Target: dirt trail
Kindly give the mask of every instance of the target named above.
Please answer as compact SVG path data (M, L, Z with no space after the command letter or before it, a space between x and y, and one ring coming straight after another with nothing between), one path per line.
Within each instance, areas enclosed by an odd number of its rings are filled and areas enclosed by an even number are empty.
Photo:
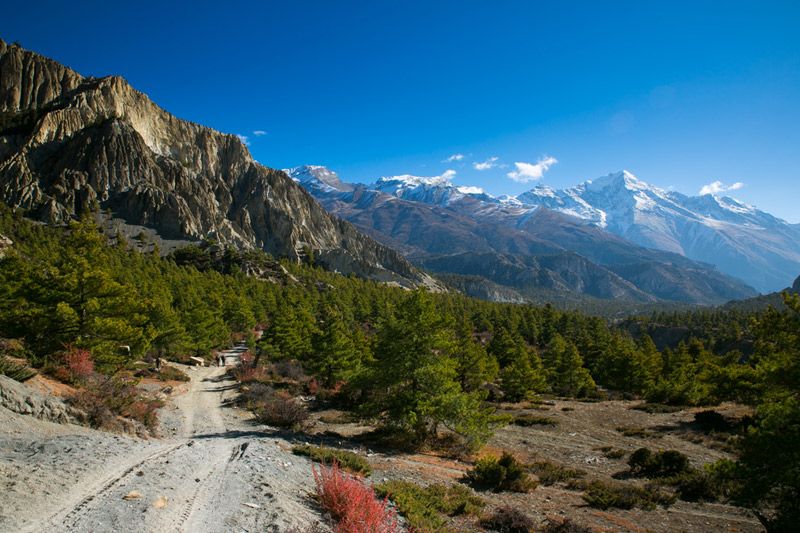
M175 397L168 417L176 419L175 436L164 440L141 441L116 436L108 443L110 436L83 430L78 435L38 436L23 437L3 439L0 431L0 465L16 472L34 492L21 491L20 498L28 497L28 508L18 502L0 502L0 531L233 531L281 531L297 526L302 528L321 521L306 495L314 488L308 461L288 453L288 443L277 437L259 430L222 404L235 394L235 383L226 377L225 369L213 367L187 370L192 379L186 392ZM47 446L66 438L77 439L81 444L68 449ZM101 461L91 455L95 447L102 452ZM31 476L28 471L35 468L38 476ZM68 481L59 487L53 480ZM35 450L25 455L23 450Z

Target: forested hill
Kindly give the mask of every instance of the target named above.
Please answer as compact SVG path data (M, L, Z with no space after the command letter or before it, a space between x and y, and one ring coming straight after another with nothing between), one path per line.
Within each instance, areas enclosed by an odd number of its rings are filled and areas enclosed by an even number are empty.
M0 209L0 338L14 339L14 356L26 359L30 366L55 376L70 365L72 353L109 376L122 374L141 358L204 356L244 335L259 355L252 368L287 361L310 373L325 393L362 418L412 436L415 443L431 442L440 426L448 427L471 451L481 446L504 419L495 415L495 400L518 401L543 393L590 399L624 394L677 405L707 405L730 399L756 406L754 424L736 444L740 461L721 465L706 482L724 485L733 498L762 512L764 522L779 528L796 522L799 460L785 451L795 449L800 425L800 317L800 298L787 296L787 309L734 318L727 332L751 343L748 355L716 342L713 325L727 321L723 312L703 327L703 316L693 319L694 337L660 352L646 333L635 340L626 330L610 326L600 318L543 307L483 302L457 294L408 291L295 263L279 264L259 252L246 254L214 245L184 249L173 257L135 251L122 237L108 239L90 217L58 227L39 225L5 208ZM0 345L0 370L7 368L5 351L12 342ZM256 348L252 331L258 325L265 331ZM264 279L246 275L259 272Z

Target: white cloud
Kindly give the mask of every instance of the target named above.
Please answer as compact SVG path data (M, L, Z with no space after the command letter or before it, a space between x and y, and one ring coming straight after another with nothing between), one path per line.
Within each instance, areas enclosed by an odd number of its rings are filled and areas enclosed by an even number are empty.
M236 134L236 135L242 143L246 146L250 146L250 144L248 136L240 134Z
M267 133L267 132L263 130L254 130L252 134L258 137L268 134Z
M492 156L482 162L474 162L472 167L476 170L481 171L490 169L497 166L498 157Z
M444 179L449 181L450 180L456 175L456 171L452 169L448 169L443 172L440 177Z
M518 162L514 163L516 170L507 173L507 177L518 182L526 182L535 181L541 179L546 171L559 161L555 158L550 156L542 156L536 163Z
M699 194L702 195L716 195L724 192L737 190L744 187L744 183L740 182L736 182L730 185L726 185L718 180L711 183L705 185L700 189Z
M449 156L449 157L442 161L443 162L453 162L462 161L465 157L465 155L460 153L456 153Z

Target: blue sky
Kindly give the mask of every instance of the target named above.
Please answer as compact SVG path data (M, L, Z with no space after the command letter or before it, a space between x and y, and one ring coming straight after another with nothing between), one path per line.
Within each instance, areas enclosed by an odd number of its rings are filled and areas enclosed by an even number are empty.
M381 0L358 2L118 2L16 2L3 8L0 36L59 60L86 75L119 74L175 115L247 137L253 154L262 163L278 168L308 163L328 165L348 181L371 181L380 176L410 173L429 177L455 169L454 183L480 186L495 194L517 194L541 182L558 188L624 168L653 184L695 194L707 183L743 184L731 195L796 223L800 217L800 2L509 2L391 2ZM461 161L445 161L453 154L463 154ZM489 161L482 171L473 165Z

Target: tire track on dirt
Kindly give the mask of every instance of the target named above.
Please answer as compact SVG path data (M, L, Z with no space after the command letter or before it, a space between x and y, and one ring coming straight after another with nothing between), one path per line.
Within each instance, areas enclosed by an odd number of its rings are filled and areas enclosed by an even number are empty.
M40 531L64 525L71 520L74 527L81 514L91 503L111 490L136 471L144 468L147 463L170 454L182 447L185 443L177 443L168 446L149 455L143 459L105 478L98 483L92 485L88 490L83 492L77 501L53 514L41 523L22 530L26 531Z

